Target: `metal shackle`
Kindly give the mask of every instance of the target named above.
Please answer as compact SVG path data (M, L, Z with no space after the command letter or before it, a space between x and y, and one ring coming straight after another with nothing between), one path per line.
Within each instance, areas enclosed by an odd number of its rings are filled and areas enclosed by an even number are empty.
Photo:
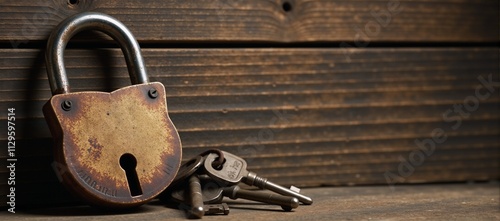
M137 84L148 83L149 81L144 64L139 45L133 35L125 25L111 16L102 13L92 12L85 12L70 17L61 22L54 30L51 34L48 40L46 54L46 67L50 86L53 95L65 93L70 93L70 88L64 64L64 51L69 40L77 33L84 30L97 30L105 33L118 42L125 57L132 85Z

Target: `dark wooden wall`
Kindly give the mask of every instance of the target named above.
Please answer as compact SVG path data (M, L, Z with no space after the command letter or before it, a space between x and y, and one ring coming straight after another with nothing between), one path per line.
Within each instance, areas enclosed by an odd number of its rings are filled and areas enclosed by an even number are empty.
M68 201L51 168L51 138L40 109L51 95L45 70L44 53L46 40L54 27L67 16L84 11L100 11L116 17L129 27L141 44L150 78L166 85L171 116L181 135L185 160L208 148L220 148L247 158L251 170L281 184L302 186L387 184L386 174L404 177L396 181L403 183L481 181L499 178L500 144L499 85L494 86L492 95L479 102L477 109L462 115L452 112L444 120L443 115L474 96L482 78L499 82L499 2L489 0L463 1L384 0L326 1L289 0L147 1L111 1L61 0L39 1L5 0L0 3L0 124L7 125L7 108L16 108L17 199L20 204ZM103 34L88 32L76 36L66 53L66 63L73 91L93 90L111 91L129 84L127 69L120 50ZM446 141L435 144L435 151L422 159L422 164L412 166L413 171L401 171L401 161L409 163L418 149L415 140L431 139L436 129L441 129L447 137ZM7 151L0 151L0 193L6 196L8 172L6 168ZM0 140L6 144L7 130L4 125L0 129ZM5 204L5 198L0 198L0 203Z

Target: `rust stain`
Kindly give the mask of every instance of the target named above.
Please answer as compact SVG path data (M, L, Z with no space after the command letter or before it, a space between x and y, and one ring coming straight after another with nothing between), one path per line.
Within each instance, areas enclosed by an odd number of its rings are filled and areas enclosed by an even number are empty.
M110 204L117 203L123 205L135 204L148 200L157 195L167 187L175 176L180 165L182 152L180 139L176 129L168 116L164 86L160 83L150 83L126 87L110 93L100 92L81 92L56 95L50 101L55 117L62 132L62 154L57 154L68 166L68 170L73 180L70 188L97 204ZM143 195L135 197L130 196L126 174L119 162L121 156L126 153L131 154L137 159L136 171L141 185ZM65 100L72 100L73 106L70 111L65 111L60 108L60 103ZM158 96L155 100L148 97L147 93L152 86L158 90Z
M97 160L100 158L102 150L103 150L103 146L99 144L96 138L89 138L88 141L90 145L90 146L87 150L89 155L95 160Z

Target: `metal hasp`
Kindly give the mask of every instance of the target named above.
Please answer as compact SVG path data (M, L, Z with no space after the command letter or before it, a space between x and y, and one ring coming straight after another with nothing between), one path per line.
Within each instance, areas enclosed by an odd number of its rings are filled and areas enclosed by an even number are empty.
M96 30L104 32L118 42L125 57L132 84L137 84L148 83L149 81L143 59L141 54L140 47L134 36L124 24L109 15L95 12L85 12L87 13L76 14L60 23L51 34L48 40L46 54L46 67L50 86L53 95L70 92L70 88L64 64L64 49L71 38L77 33L86 30Z

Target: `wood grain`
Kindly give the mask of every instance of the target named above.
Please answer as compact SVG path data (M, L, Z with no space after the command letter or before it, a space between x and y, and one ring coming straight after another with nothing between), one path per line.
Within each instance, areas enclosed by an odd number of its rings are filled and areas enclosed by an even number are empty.
M446 182L499 179L500 154L498 86L493 87L494 93L477 104L478 108L465 117L460 117L460 125L455 129L457 121L443 120L443 114L475 94L481 77L498 82L498 48L387 48L346 50L338 49L257 49L142 49L151 80L161 82L167 87L168 106L171 117L180 132L185 160L209 148L219 148L239 155L247 159L251 170L281 184L292 184L300 186L386 184L386 171L398 174L401 159L408 161L410 156L418 147L414 142L432 138L432 131L440 127L447 135L446 141L436 145L435 153L423 159L421 165L415 166L412 174L404 178L403 183ZM24 200L34 196L43 198L49 185L54 201L62 202L70 200L59 185L50 165L52 142L40 108L51 97L45 70L43 51L34 49L0 49L0 89L0 109L16 108L16 124L19 192ZM95 90L111 91L129 84L127 69L121 53L118 49L81 50L69 49L66 53L66 62L72 91ZM7 192L6 151L0 153L0 192ZM6 127L1 127L0 140L6 141ZM0 124L6 124L6 114L1 114ZM489 90L482 88L479 93L485 94ZM449 117L460 116L452 112Z
M307 0L256 0L252 1L234 0L201 1L197 0L181 1L177 0L159 1L146 0L106 1L78 0L78 4L71 5L68 0L34 1L20 0L4 0L0 4L0 41L8 43L14 48L23 47L29 42L45 41L55 26L66 17L79 12L88 11L97 11L112 15L129 27L139 41L152 43L179 42L319 42L346 42L350 45L338 44L342 47L364 47L374 42L499 42L499 2L488 0L465 1L455 0L426 1L422 0L360 0L352 1L330 0L315 1ZM285 11L283 5L288 3L291 10Z
M485 220L500 220L500 215L498 211L499 199L499 193L498 182L494 183L458 184L405 185L398 186L392 191L386 186L338 187L306 188L300 192L313 198L314 204L309 206L301 205L292 212L283 212L279 206L264 204L246 200L226 200L231 210L228 216L204 216L203 220L215 221L220 220L248 220L257 219L267 221L337 220L449 220L468 220L472 219ZM4 210L0 212L0 219L5 221L30 220L78 221L93 219L108 221L121 220L125 221L146 220L164 220L166 216L169 220L182 221L187 219L186 213L176 205L166 206L159 202L153 201L137 210L126 214L114 214L86 206L66 204L52 207L21 209L16 210L15 216Z

